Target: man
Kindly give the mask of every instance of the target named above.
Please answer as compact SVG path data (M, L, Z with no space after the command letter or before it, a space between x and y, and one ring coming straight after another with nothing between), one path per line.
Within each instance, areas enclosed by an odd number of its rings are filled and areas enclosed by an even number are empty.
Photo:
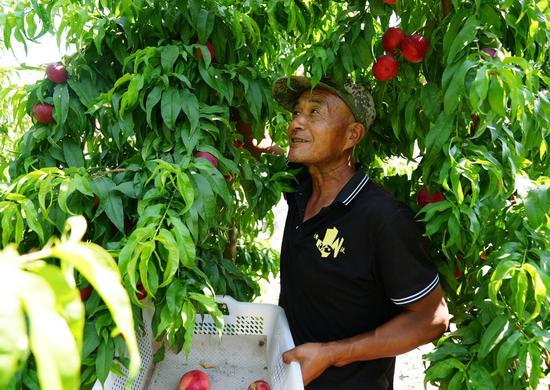
M404 353L441 336L448 326L448 312L439 283L439 277L430 261L426 240L411 211L366 176L362 167L352 162L352 152L376 117L371 95L363 87L351 84L341 88L321 81L312 91L310 79L296 76L278 79L273 85L273 95L278 102L293 113L288 129L289 144L288 161L305 167L295 192L285 194L289 206L281 252L281 286L280 303L287 316L296 347L283 355L284 362L296 361L300 362L304 383L308 390L331 390L392 389L395 355Z

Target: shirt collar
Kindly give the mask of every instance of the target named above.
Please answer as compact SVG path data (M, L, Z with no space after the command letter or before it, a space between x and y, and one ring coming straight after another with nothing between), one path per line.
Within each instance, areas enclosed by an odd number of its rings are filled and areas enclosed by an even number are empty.
M369 179L364 170L363 166L357 163L357 169L354 175L343 188L336 197L334 202L342 203L347 206L351 203L354 198L358 195L365 186L368 183Z
M369 179L365 172L364 167L360 164L356 164L357 169L355 173L338 194L333 203L341 203L348 206L352 201L361 191L365 187L369 180ZM303 197L306 203L311 191L311 178L305 166L298 177L302 179L297 185L295 194L297 194L301 197Z

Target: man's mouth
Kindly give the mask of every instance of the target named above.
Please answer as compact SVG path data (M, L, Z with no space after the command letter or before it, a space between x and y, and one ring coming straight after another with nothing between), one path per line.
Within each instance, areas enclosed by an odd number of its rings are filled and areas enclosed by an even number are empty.
M291 137L291 144L304 143L308 143L309 141L305 139L297 137Z

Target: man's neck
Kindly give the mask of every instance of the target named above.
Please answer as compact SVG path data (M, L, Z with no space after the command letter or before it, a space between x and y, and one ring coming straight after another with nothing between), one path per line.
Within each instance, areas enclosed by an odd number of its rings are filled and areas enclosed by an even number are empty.
M326 205L331 203L356 172L356 167L354 162L351 159L329 166L308 165L307 168L311 177L312 183L312 192L310 198L310 202L317 203L322 203Z

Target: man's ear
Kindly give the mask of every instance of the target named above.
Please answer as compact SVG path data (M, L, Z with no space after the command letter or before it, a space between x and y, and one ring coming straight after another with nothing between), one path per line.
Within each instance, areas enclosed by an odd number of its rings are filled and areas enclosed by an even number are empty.
M347 135L348 133L348 142L350 142L351 146L355 146L356 145L361 141L364 136L366 132L364 125L358 122L355 122L349 125Z

